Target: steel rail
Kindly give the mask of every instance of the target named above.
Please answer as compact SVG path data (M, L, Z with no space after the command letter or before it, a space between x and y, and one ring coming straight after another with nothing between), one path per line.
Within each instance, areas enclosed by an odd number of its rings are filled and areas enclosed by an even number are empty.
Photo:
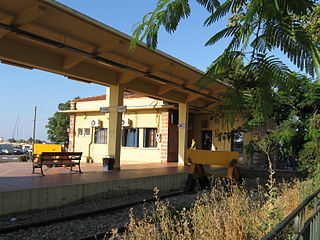
M154 197L131 203L121 205L92 211L77 214L60 217L36 222L19 225L9 227L0 229L0 234L5 234L31 228L35 228L43 226L46 226L62 222L81 219L94 216L106 214L106 213L115 211L135 206L135 205L142 204L146 202L153 202L157 200L157 198L160 199L176 196L183 194L183 191L180 191L160 196L156 198Z
M107 239L111 238L113 235L112 230L108 231L100 233L90 236L83 238L79 239L82 240L92 240ZM124 233L127 229L127 227L125 226L123 227L121 227L117 228L117 233L121 233L120 234Z

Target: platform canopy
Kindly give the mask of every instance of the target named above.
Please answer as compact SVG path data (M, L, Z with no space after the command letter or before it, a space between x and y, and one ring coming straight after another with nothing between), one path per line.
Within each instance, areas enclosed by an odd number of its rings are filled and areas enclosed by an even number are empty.
M150 51L141 43L134 52L129 52L130 37L106 25L76 11L57 2L52 0L0 0L0 56L1 62L31 69L35 68L63 75L71 79L90 83L92 82L108 86L121 84L123 88L133 92L137 92L152 97L178 103L188 102L192 106L206 109L215 107L221 99L221 94L227 89L227 85L221 82L215 82L204 88L198 88L193 84L205 73L179 60L160 51Z

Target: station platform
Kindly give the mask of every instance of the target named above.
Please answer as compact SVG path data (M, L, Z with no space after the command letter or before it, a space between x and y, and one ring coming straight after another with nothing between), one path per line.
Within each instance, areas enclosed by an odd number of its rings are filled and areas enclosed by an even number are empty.
M149 192L152 194L155 187L164 192L180 190L186 182L187 174L187 167L182 164L174 163L170 163L130 164L121 166L121 171L104 171L102 164L93 164L85 163L81 164L82 174L75 172L71 172L65 168L51 168L45 172L45 176L42 176L39 169L36 168L37 174L32 174L32 163L28 162L12 162L0 164L0 215L3 215L37 209L56 207L83 201L88 199L109 198L118 197L121 195L126 195Z

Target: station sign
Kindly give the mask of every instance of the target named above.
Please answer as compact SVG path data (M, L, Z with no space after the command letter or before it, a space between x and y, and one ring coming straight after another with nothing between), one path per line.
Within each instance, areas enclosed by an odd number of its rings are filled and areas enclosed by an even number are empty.
M101 113L109 113L110 111L109 107L101 107L100 110Z
M118 106L117 111L120 112L126 112L127 108L127 106Z
M127 106L118 106L117 108L117 112L126 112L127 108ZM101 107L100 110L101 113L109 113L110 111L110 107Z

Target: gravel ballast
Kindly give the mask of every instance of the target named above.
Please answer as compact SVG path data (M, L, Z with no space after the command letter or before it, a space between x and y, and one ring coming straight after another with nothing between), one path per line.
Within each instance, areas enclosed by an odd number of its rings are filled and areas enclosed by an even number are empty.
M80 239L97 234L108 231L112 229L122 227L128 224L130 208L125 208L123 209L115 210L109 213L68 221L58 223L50 225L27 229L0 235L0 240L25 239L71 239ZM87 212L104 208L117 206L127 204L141 200L143 196L140 192L137 196L131 195L129 199L128 197L115 199L103 199L96 201L91 201L75 205L58 208L23 213L11 216L0 217L0 229L12 226L42 221L63 216L72 215L81 212ZM197 194L186 195L185 193L177 196L171 197L166 199L174 206L179 206L189 205L197 199ZM136 205L132 207L134 212L135 217L142 218L144 209L153 209L154 203L145 203ZM144 199L150 198L150 195Z

